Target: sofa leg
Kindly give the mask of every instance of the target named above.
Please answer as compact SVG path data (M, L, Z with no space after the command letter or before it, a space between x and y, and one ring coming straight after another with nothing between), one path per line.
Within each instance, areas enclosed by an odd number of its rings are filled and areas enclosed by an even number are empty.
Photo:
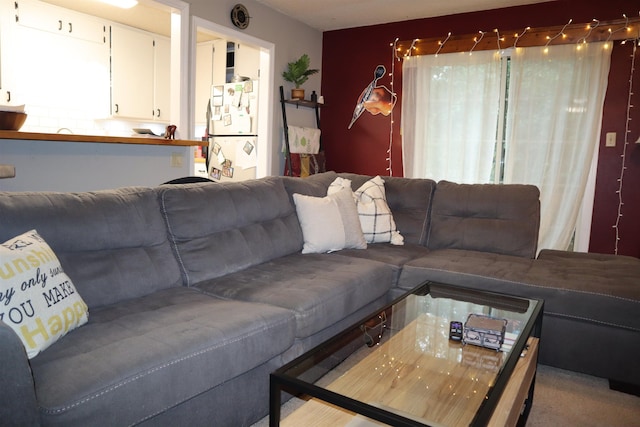
M640 385L623 382L609 379L609 386L611 390L622 392L628 394L634 395L640 397Z

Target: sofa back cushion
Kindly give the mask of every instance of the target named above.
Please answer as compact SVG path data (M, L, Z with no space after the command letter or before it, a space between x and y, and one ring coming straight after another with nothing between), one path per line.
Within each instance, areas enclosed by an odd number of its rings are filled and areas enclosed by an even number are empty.
M282 256L301 251L303 243L302 232L293 206L280 178L271 177L262 179L239 182L196 184L189 184L177 186L165 186L161 191L161 203L173 247L181 266L184 283L189 286L247 268Z
M281 178L282 179L286 190L293 204L293 194L300 194L315 197L322 197L327 196L327 191L329 186L338 176L335 172L331 171L323 172L324 173L314 174L304 178L296 177L290 177L286 176Z
M383 176L387 203L392 212L397 229L403 237L405 243L420 244L425 245L429 223L429 212L433 194L436 185L435 181L428 179L414 179ZM351 180L353 192L373 177L371 176L347 173L339 173L340 177Z
M531 185L458 184L446 181L439 181L436 187L431 212L431 222L427 245L430 250L449 248L481 251L532 258L536 255L540 216L539 189Z
M125 188L114 190L78 193L32 192L0 192L0 242L35 228L57 256L63 268L90 309L96 307L148 294L158 290L181 285L180 272L169 243L164 222L160 212L156 190L149 188Z

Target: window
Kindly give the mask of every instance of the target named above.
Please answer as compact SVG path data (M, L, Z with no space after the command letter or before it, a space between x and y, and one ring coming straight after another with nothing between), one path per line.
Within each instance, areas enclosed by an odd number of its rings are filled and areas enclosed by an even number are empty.
M566 249L571 239L585 191L591 163L599 140L602 109L607 83L610 50L605 42L547 47L518 48L504 55L489 51L413 57L405 59L403 66L402 132L405 176L469 183L519 183L536 185L541 191L541 222L539 248Z

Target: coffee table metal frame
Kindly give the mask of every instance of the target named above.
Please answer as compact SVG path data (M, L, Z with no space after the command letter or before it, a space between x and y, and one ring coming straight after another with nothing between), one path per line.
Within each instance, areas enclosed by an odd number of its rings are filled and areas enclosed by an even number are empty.
M360 321L273 372L270 376L270 404L269 423L270 427L280 426L281 394L287 392L297 395L304 394L375 420L397 427L425 427L423 423L371 405L316 385L296 377L316 365L318 361L331 356L336 351L343 348L345 342L351 342L356 334L362 334L364 324L371 324L381 313L386 312L409 295L425 295L430 293L432 287L449 292L454 299L479 297L485 301L493 298L496 302L507 300L526 302L535 305L529 318L518 336L508 357L472 421L472 426L483 426L488 424L495 409L521 355L527 348L527 340L531 337L540 337L542 324L542 316L544 301L539 299L524 298L492 292L426 281ZM535 381L535 374L518 423L518 425L525 425L532 403ZM354 349L334 364L341 363Z

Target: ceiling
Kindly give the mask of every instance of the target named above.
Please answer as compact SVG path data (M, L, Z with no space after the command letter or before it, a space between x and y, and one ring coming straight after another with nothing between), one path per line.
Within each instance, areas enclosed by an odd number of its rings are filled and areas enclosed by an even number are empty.
M166 36L170 36L170 7L148 0L139 0L139 4L130 9L122 9L111 6L96 0L42 0L45 2L83 13L106 19L110 21L115 22L149 31L153 33Z
M257 1L293 18L303 22L312 27L324 31L380 24L385 23L440 16L538 3L550 0L315 0L311 1L289 0L257 0Z

